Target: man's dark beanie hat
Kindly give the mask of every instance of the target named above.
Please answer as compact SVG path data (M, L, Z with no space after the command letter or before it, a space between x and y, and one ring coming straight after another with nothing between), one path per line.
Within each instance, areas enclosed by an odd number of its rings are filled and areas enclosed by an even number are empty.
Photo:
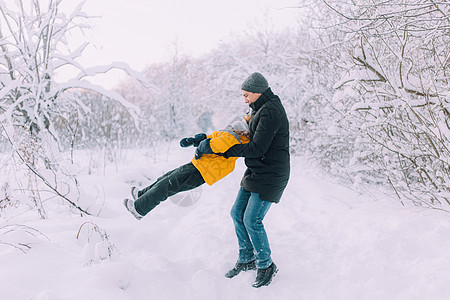
M243 82L241 86L241 90L242 90L254 93L263 93L269 88L267 80L265 79L263 75L257 72L256 72L254 73L253 73Z

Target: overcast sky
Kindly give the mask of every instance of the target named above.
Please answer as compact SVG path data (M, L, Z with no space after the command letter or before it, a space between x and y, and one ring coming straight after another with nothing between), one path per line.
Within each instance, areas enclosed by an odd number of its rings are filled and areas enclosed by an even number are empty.
M90 20L93 30L87 33L84 39L91 43L90 47L83 53L83 58L79 61L85 66L108 64L113 61L127 62L134 69L141 71L150 63L167 60L176 40L180 50L186 54L194 56L200 55L216 47L221 40L226 41L231 36L246 30L257 20L264 19L264 11L268 12L270 20L276 28L281 28L295 24L298 10L286 8L297 5L298 0L192 0L87 0L84 6L84 12L91 16L100 16ZM110 87L118 81L119 74L97 82Z

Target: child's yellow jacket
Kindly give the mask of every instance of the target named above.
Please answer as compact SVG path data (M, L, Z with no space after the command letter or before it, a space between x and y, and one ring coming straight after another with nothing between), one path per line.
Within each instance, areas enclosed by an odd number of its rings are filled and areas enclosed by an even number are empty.
M198 170L207 184L211 185L223 178L234 170L236 161L238 157L225 158L221 156L213 154L203 154L200 159L196 160L195 158L191 159L193 164ZM241 141L238 140L232 133L225 131L215 131L206 138L211 138L210 142L210 146L213 152L218 153L224 153L231 147L236 144L243 143L247 143L251 140L245 136L239 136Z

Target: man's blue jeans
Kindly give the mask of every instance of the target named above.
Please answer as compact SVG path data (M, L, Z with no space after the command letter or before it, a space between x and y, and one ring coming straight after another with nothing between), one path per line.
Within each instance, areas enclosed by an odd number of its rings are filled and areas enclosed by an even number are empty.
M262 222L271 205L271 202L265 201L260 198L258 193L249 192L241 187L239 191L231 211L231 216L234 222L236 234L238 239L239 251L239 255L238 262L243 263L251 262L256 259L256 267L259 269L268 267L272 264L271 253L267 235Z

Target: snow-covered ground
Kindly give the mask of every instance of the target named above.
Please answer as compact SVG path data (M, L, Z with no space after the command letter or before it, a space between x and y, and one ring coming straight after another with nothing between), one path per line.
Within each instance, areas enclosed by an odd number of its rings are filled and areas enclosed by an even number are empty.
M280 204L272 206L265 220L274 259L280 270L270 286L257 289L250 287L256 272L247 272L229 280L223 276L235 263L237 256L237 243L229 211L233 203L244 168L242 159L238 161L235 172L211 187L203 186L200 200L192 206L181 207L169 199L139 222L124 210L122 199L128 197L131 184L146 185L165 172L190 160L193 150L174 147L169 153L159 157L157 162L141 153L129 153L129 158L117 165L108 165L105 175L98 169L88 176L87 168L78 176L83 192L82 204L91 203L91 211L99 212L99 216L81 218L53 205L48 207L49 220L39 220L36 213L27 213L1 220L0 241L22 247L19 243L32 245L26 254L10 246L0 244L0 298L18 300L54 300L97 299L101 300L160 299L347 299L450 299L450 216L441 211L402 206L397 200L384 196L374 190L362 195L308 171L300 159L293 158L290 182ZM29 227L8 226L19 224Z

